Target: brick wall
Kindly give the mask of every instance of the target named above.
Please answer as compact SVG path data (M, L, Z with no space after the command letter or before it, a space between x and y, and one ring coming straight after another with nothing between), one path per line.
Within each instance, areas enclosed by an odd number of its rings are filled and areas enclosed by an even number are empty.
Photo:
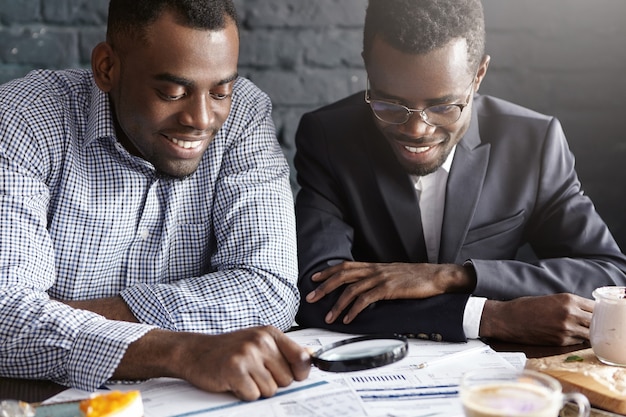
M592 198L622 247L626 248L626 106L626 0L484 0L487 23L487 49L492 58L490 70L480 91L508 99L546 113L557 115L562 122L577 161L577 168L585 190ZM294 156L293 139L299 118L302 113L360 90L364 87L364 72L360 56L362 25L367 0L235 0L242 20L240 72L270 94L274 104L274 116L280 141L289 160ZM88 65L91 47L104 38L107 0L0 0L0 83L20 76L34 67L63 68Z

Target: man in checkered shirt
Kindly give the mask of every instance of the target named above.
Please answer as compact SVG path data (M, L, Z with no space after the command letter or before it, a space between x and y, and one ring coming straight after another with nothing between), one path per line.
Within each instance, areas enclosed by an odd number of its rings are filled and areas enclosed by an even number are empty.
M291 327L298 305L296 251L293 205L286 161L276 140L268 96L237 74L239 39L236 13L230 0L111 0L106 41L93 48L91 70L35 71L0 88L0 376L53 380L68 386L92 391L109 379L139 379L162 376L180 377L207 391L230 391L245 400L274 395L277 388L308 377L309 355L280 331Z

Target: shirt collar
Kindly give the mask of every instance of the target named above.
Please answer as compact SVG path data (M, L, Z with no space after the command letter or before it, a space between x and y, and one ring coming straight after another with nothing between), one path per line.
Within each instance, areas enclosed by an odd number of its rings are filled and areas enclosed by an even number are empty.
M87 147L93 142L101 138L114 138L116 137L111 108L108 95L98 88L92 78L90 104L83 146Z
M448 156L442 165L434 172L425 176L430 178L435 177L437 173L441 172L445 172L447 179L447 174L449 173L454 157L456 149L456 144L450 152ZM411 174L410 177L413 183L417 189L422 190L423 185L422 178L424 177Z
M456 144L451 150L446 160L439 169L442 169L449 173L454 157L456 149Z

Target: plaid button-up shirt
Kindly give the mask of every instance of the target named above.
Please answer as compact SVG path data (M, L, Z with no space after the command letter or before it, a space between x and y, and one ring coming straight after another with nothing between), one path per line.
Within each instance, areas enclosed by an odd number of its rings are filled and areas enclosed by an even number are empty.
M286 330L292 323L298 306L296 245L292 195L288 180L289 169L275 136L269 98L245 78L236 81L230 116L208 149L196 173L183 180L160 179L151 163L129 154L116 140L108 98L96 87L88 70L37 71L0 87L0 376L50 379L69 386L92 390L110 378L129 344L156 327L174 330L219 333L254 325L271 324ZM91 312L73 309L52 299L75 300L105 297L121 295L141 324L111 321Z

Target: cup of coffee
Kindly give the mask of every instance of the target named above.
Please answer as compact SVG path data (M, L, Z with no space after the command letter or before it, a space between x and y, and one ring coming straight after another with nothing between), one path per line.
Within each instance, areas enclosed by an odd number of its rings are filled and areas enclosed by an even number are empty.
M626 287L620 286L607 286L595 289L592 294L596 302L594 309L590 326L590 342L592 349L599 360L606 364L616 366L626 366Z
M590 405L588 400L582 393L563 393L561 384L551 376L531 370L515 370L486 369L469 371L462 376L460 387L460 396L465 416L470 417L558 417L561 409L568 403L575 403L578 408L578 417L588 417L590 413Z

